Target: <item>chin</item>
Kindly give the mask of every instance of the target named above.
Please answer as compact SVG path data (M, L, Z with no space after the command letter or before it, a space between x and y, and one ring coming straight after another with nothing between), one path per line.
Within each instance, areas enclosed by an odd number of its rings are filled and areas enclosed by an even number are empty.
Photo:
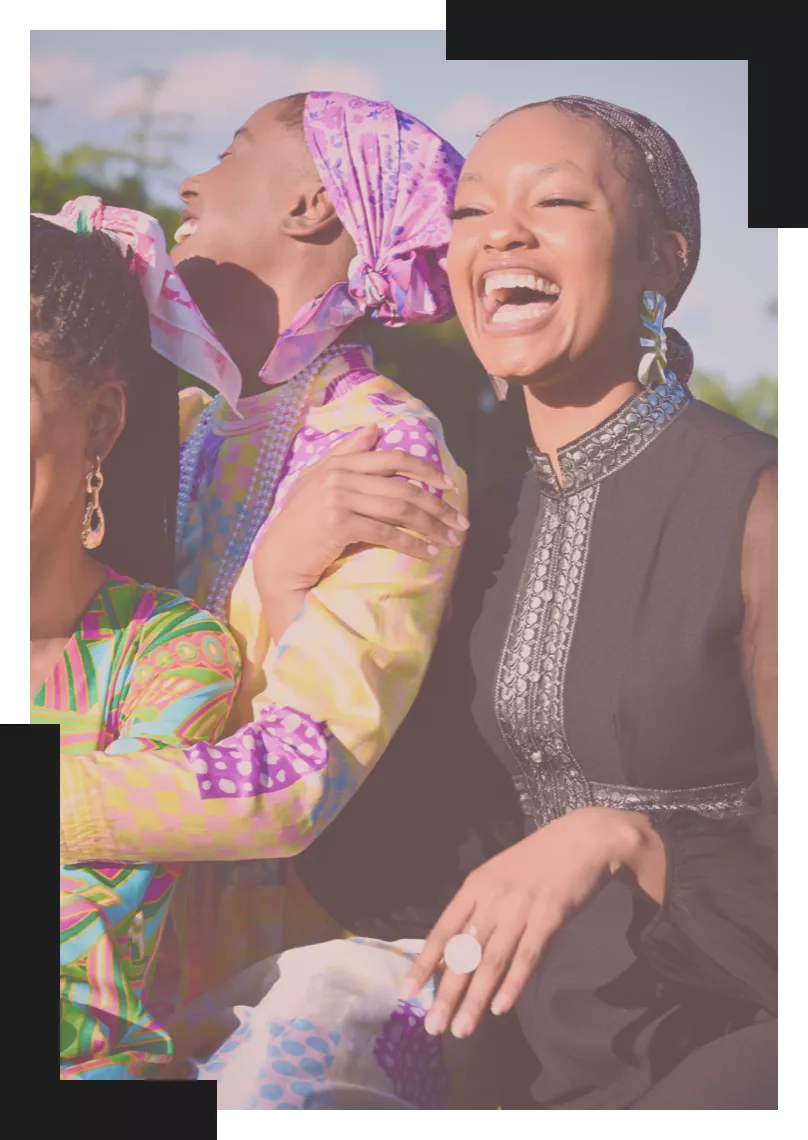
M528 338L515 338L505 345L501 342L495 345L487 344L478 346L477 356L489 374L511 383L525 383L539 376L553 362L546 352L538 351L536 343Z

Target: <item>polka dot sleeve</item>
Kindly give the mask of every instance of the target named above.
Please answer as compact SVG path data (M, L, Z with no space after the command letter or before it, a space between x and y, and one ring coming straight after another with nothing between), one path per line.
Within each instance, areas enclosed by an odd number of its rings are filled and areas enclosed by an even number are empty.
M75 804L62 807L62 855L71 859L152 859L159 862L290 858L307 847L343 807L379 760L410 708L426 671L454 576L460 550L446 548L431 562L372 546L341 559L314 589L277 646L271 646L260 668L265 688L249 700L249 722L213 745L203 739L183 749L149 743L117 766L110 755L76 758L84 803L91 805L82 816ZM446 448L437 422L425 408L411 414L407 406L385 414L378 448L409 450L451 477L455 489L442 493L458 510L465 511L465 479ZM350 433L336 428L331 432L301 431L281 491L286 493L304 468ZM251 594L234 594L231 618L238 618L238 606L256 605ZM154 679L155 693L166 682Z

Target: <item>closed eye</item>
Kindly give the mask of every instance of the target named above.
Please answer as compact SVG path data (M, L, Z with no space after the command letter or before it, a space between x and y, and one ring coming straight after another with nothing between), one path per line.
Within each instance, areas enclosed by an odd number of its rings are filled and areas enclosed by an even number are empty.
M482 216L484 211L476 208L468 207L454 210L449 213L449 218L454 221L461 220L465 218L476 216Z
M583 201L563 198L552 198L542 200L540 205L544 206L555 207L567 206L576 207L586 207L587 203Z
M232 153L228 150L218 155L217 158L220 163L222 161Z

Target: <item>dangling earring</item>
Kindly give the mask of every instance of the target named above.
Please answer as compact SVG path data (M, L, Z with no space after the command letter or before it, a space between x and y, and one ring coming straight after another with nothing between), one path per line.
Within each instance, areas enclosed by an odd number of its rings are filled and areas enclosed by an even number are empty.
M105 520L100 505L100 492L104 482L104 478L101 469L101 460L97 457L95 466L86 476L85 489L90 498L85 510L81 531L81 538L83 546L89 550L97 548L103 540L105 532ZM92 526L94 515L96 519L96 525Z
M646 388L665 382L667 361L667 339L664 328L664 320L666 309L666 299L664 295L654 291L643 292L641 319L643 328L640 342L642 353L638 371L638 379ZM656 364L656 369L651 368Z
M507 396L508 388L507 382L490 374L488 374L490 381L496 397L499 402L504 402Z

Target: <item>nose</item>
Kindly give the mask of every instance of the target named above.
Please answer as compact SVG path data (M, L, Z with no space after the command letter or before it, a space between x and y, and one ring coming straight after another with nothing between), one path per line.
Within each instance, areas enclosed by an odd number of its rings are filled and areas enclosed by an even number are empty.
M197 195L199 191L199 175L194 175L184 180L179 189L179 196L187 207Z
M534 234L515 217L510 217L490 215L490 227L484 239L484 249L488 252L502 253L522 249L530 249L538 247L538 242Z

